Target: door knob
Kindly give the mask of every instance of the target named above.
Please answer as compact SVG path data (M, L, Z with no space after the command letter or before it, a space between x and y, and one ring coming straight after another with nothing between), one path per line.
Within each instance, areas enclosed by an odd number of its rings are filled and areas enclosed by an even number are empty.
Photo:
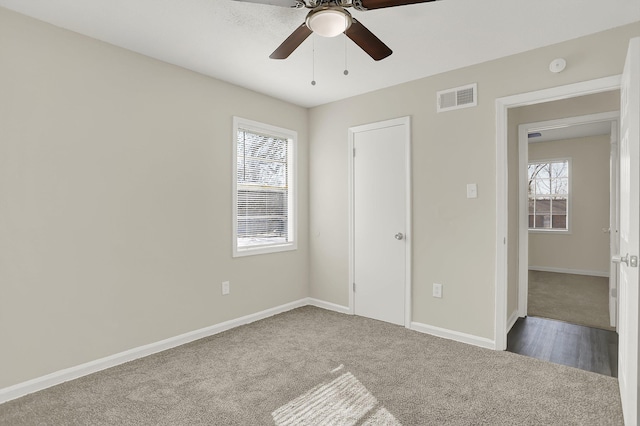
M611 260L615 263L625 263L628 267L628 254L624 256L618 255L613 255Z
M638 256L629 256L629 254L625 255L626 256L616 255L612 256L612 262L617 263L624 263L628 266L634 267L638 267Z
M394 237L396 238L394 239L401 240L404 238L404 235L401 233L397 233Z

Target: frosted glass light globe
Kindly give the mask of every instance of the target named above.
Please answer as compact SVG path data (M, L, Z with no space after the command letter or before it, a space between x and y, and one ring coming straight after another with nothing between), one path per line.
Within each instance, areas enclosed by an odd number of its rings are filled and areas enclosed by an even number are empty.
M341 9L326 9L311 13L310 13L307 19L307 26L315 33L324 37L334 37L346 31L351 25L351 17Z

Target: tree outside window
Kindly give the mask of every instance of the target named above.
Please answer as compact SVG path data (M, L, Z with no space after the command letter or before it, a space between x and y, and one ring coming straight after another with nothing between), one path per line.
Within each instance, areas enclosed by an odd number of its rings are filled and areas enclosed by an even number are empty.
M544 230L568 230L569 164L569 160L556 160L543 162L536 162L528 164L528 189L529 211L529 229Z
M294 184L295 180L295 146L297 134L293 131L252 121L234 116L234 152L235 160L234 175L234 256L240 256L296 249L296 217Z

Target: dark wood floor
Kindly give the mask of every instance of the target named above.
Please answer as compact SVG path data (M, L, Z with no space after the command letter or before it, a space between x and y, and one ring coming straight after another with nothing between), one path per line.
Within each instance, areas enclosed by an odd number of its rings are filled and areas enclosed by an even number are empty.
M618 375L618 336L616 332L596 328L592 328L549 319L534 317L518 318L508 335L507 344L507 351L513 352L542 360L565 365L614 377Z

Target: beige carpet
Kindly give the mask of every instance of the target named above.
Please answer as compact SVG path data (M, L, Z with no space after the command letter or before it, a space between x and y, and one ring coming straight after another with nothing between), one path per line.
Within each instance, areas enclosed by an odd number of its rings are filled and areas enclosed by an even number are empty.
M304 307L85 377L0 405L0 425L9 425L323 425L623 425L617 379L506 352L493 351L417 333L395 325L310 307Z
M609 325L608 286L608 278L591 276L569 274L538 271L529 271L528 304L528 315L553 319L586 326L610 330L616 330Z

